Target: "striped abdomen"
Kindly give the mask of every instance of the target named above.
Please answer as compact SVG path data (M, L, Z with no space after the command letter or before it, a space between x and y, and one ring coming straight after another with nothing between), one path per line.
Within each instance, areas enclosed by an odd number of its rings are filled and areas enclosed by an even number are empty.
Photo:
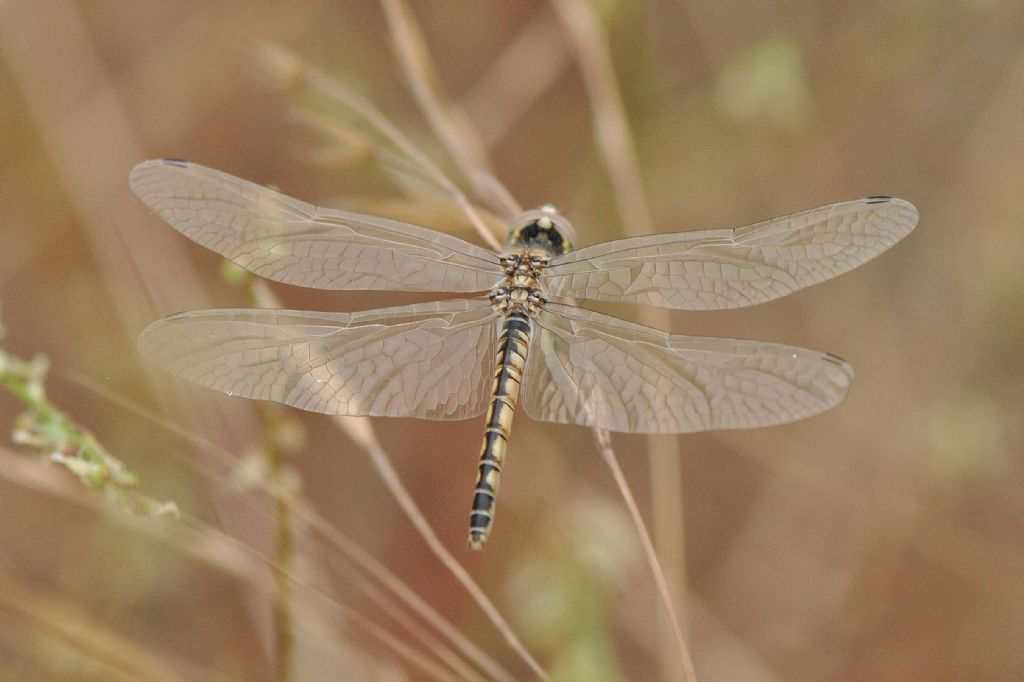
M513 311L508 316L501 331L496 358L496 367L481 454L481 458L470 518L469 547L478 550L482 550L489 534L494 515L495 501L499 485L514 411L518 397L530 341L530 320L522 311Z

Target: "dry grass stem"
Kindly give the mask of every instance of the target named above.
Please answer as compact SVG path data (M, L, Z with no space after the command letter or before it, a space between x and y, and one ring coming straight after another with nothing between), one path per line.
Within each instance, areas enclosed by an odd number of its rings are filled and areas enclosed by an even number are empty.
M609 431L594 428L595 439L600 452L610 469L631 516L638 530L648 563L652 571L657 589L665 607L681 654L685 679L692 682L696 682L697 678L692 659L677 616L671 605L671 599L667 582L657 558L653 544L647 531L638 507L613 451Z
M595 135L611 180L620 222L628 236L654 233L654 223L644 192L635 145L619 90L607 41L592 7L582 0L551 0L575 49L592 110ZM665 645L673 638L681 649L684 660L690 659L683 632L675 615L676 608L685 617L686 576L680 456L677 438L653 436L648 439L648 451L651 474L655 532L669 572L678 588L663 593L670 616L671 633L663 631L660 638L662 676L672 680L675 667ZM640 312L641 322L664 330L670 324L666 311L644 306ZM651 570L657 575L663 574L656 554L650 552ZM641 517L635 515L639 531L646 536Z
M296 81L307 84L360 116L413 161L450 195L477 230L480 237L491 248L500 249L500 243L490 231L476 209L454 182L418 147L366 99L342 85L326 73L308 64L283 47L268 43L262 43L258 55L267 70L279 75L280 79L287 82Z
M564 3L555 3L563 22L571 24L595 115L597 134L611 175L624 224L633 224L644 233L653 231L653 225L643 192L633 143L615 81L607 49L593 16L582 3L569 7ZM430 68L425 46L407 6L400 0L382 0L401 61L421 107L463 171L471 180L483 156L465 145L450 117L444 116L445 109L438 97L435 76ZM647 555L670 617L672 629L685 661L689 662L689 655L675 611L674 602L653 549ZM670 510L675 523L672 527L678 533L681 529L679 472L676 460L673 479L676 483L676 499ZM640 515L633 514L641 536L648 537ZM606 460L614 457L609 441L605 438ZM652 468L669 458L652 456ZM621 486L626 484L621 475L616 478ZM678 453L663 453L678 458ZM466 164L476 164L468 170ZM627 504L633 499L629 493ZM666 475L655 479L668 479Z
M306 580L299 577L292 572L287 572L287 577L293 585L302 589L305 594L317 597L315 601L296 603L306 614L299 622L311 622L316 618L315 613L322 609L325 604L345 618L346 624L354 624L389 649L400 658L435 680L455 680L450 672L425 656L385 628L363 615L358 611L341 603L331 594ZM196 533L202 536L209 548L222 555L235 554L235 560L230 565L253 565L253 561L273 572L277 571L272 559L239 540L192 519L188 525L193 526ZM258 576L251 571L235 573L235 577L242 579L265 594L273 595L276 588L272 581ZM345 638L340 629L337 636ZM331 623L336 623L337 618L330 618ZM200 541L189 544L201 545Z
M270 600L274 599L277 592L275 573L279 572L272 559L239 540L188 515L182 515L180 522L174 524L148 523L134 516L120 514L109 517L113 522L144 534L214 569L237 579ZM297 622L307 624L319 618L313 611L328 606L337 613L330 620L335 622L339 615L347 622L354 623L395 653L435 679L455 679L444 670L379 625L339 601L333 595L288 571L285 575L293 587L298 587L306 594L314 594L318 599L305 602L296 599ZM0 477L27 488L55 496L99 512L105 507L94 497L64 486L59 478L39 475L37 465L6 451L0 450L7 458L0 470ZM191 671L187 679L215 679ZM267 516L266 510L252 508L255 513Z
M419 595L342 532L307 505L303 503L294 505L296 518L301 520L319 533L328 543L341 551L355 562L369 575L378 580L416 613L454 644L461 653L494 679L509 682L514 679L511 674L469 640L449 621L442 616Z
M360 198L349 195L345 196L345 204L360 212L380 214L416 224L446 226L446 231L452 234L474 230L473 226L445 188L439 185L417 165L406 157L377 143L353 127L327 115L296 106L289 114L295 123L328 140L334 148L308 151L305 158L318 165L329 167L347 166L370 160L387 173L395 185L407 198ZM478 206L476 212L492 234L501 234L506 228L507 222L489 211Z
M436 536L483 590L552 679L684 681L679 630L701 680L931 679L942 669L970 680L1020 679L1024 655L1014 623L1024 623L1023 452L1024 318L1019 255L1024 146L1023 3L844 3L840 18L811 3L766 4L698 2L646 4L598 0L426 4L403 0L339 3L136 3L0 2L0 231L0 305L11 330L0 357L0 421L9 439L0 449L0 679L238 679L537 680L436 555L391 496L419 503ZM329 420L219 392L245 374L262 395L297 395L283 374L326 345L282 347L287 329L247 325L248 313L230 318L238 342L166 345L166 353L201 352L183 362L214 391L172 378L136 351L139 331L169 313L249 305L243 290L225 290L216 249L245 242L239 261L283 275L292 262L314 270L365 245L334 242L331 226L259 202L255 223L237 203L192 194L195 185L167 182L155 212L132 192L128 174L141 161L175 156L260 182L269 176L301 199L441 231L491 250L505 245L512 203L495 198L478 169L497 177L527 209L548 200L574 214L580 245L694 227L736 226L860 196L896 195L920 209L918 231L876 261L769 305L684 314L607 301L596 307L657 328L831 351L850 360L858 375L841 407L782 427L673 436L593 435L581 447L603 459L604 500L555 449L580 450L572 428L532 429L534 485L517 479L520 506L568 489L567 508L505 517L499 535L537 540L480 558L463 549L462 504L425 483L448 473L408 459L403 443L423 436L420 420L370 418L384 452L376 462ZM725 244L700 252L720 267L668 266L645 250L639 283L622 271L569 279L612 299L667 273L712 307L721 283L779 278ZM289 309L331 313L460 296L293 287L269 283ZM11 376L37 352L53 360L44 392ZM764 409L761 377L744 373L740 410ZM259 415L268 414L284 459L267 461ZM845 228L795 256L815 260L848 240ZM180 522L121 511L172 512L166 499L193 517ZM259 558L199 526L195 518L263 554ZM362 358L373 358L382 329L368 329ZM396 472L409 491L388 492L381 481ZM204 336L215 317L192 313ZM364 389L384 377L357 376ZM679 628L664 608L667 590Z
M361 569L364 574L378 581L394 594L413 611L449 640L465 656L494 679L509 682L514 679L511 674L464 636L456 627L392 572L339 529L328 521L300 497L293 494L290 507L293 518L315 531L332 547ZM217 461L229 472L237 468L239 459L234 453L160 415L147 410L112 392L100 383L79 374L68 374L70 380L142 418L178 436ZM185 464L199 471L202 475L216 479L225 479L230 475L213 472L190 458L182 458ZM274 493L267 481L257 480L256 485L269 495ZM340 556L329 552L327 556L346 567L351 564ZM254 509L256 513L266 515L266 510ZM356 585L370 584L356 581Z
M408 5L402 0L381 0L399 62L421 110L479 199L507 221L521 213L522 208L508 190L488 168L484 148L472 127L461 113L443 97L425 42Z
M398 476L385 452L379 444L367 418L336 418L334 423L367 452L389 490L433 553L466 590L503 636L511 647L540 679L548 679L548 675L527 650L494 604L440 540Z
M358 583L359 589L365 593L380 610L419 641L463 680L474 682L484 682L489 679L512 679L504 670L496 669L497 675L483 676L453 650L442 642L413 618L392 598L357 572L349 568L349 579Z
M541 679L547 679L547 674L525 647L495 605L441 541L401 480L391 463L390 458L378 442L369 419L353 417L334 417L332 420L338 428L363 449L370 457L371 461L387 488L433 553L471 596L506 640L509 645ZM261 307L279 308L280 304L268 287L262 281L253 283L253 288Z
M396 180L403 192L413 195L439 195L451 201L450 193L416 162L380 144L336 117L294 106L289 117L296 123L332 141L336 148L326 152L314 160L348 164L356 162L365 157L370 157Z
M645 234L653 231L653 221L644 193L635 146L619 91L606 38L590 5L582 0L552 0L553 5L574 47L592 108L595 136L609 172L623 228L634 225L636 230Z

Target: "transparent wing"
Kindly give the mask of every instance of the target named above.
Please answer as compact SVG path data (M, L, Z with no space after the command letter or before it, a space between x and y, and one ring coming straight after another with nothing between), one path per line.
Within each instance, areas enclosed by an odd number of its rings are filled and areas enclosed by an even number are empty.
M538 329L528 355L522 401L526 414L538 420L598 427L614 431L638 433L678 433L730 428L752 428L788 422L815 415L843 401L854 374L848 364L833 355L763 342L675 335L575 307L548 303L535 319Z
M185 312L152 323L139 338L140 352L170 372L214 390L255 399L275 401L310 411L339 415L412 417L440 420L463 419L482 414L489 399L490 363L495 354L496 314L487 300L457 300L343 314L247 309Z
M646 236L596 244L554 259L545 271L544 284L548 297L618 301L680 309L699 310L741 307L768 301L841 274L877 256L911 232L917 223L918 213L914 206L902 199L875 197L831 205L735 229L708 230Z
M150 160L135 167L130 176L130 186L143 202L182 234L256 274L280 282L312 288L382 290L474 292L490 289L503 275L496 254L449 235L400 222L361 214L317 207L244 180L195 164L174 160Z

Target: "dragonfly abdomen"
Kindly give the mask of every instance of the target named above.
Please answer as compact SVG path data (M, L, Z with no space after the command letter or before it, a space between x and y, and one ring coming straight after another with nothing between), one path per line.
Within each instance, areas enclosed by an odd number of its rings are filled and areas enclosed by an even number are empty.
M509 313L501 330L496 358L496 366L487 416L479 469L470 516L469 547L481 551L489 535L494 516L495 502L498 490L514 412L518 398L529 346L531 327L529 317L522 311L516 310Z

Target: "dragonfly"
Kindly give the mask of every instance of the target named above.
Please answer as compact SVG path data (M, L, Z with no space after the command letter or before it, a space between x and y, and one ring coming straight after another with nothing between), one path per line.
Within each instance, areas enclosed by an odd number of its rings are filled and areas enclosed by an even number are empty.
M487 413L470 517L468 547L482 550L489 536L514 413L518 404L535 420L637 434L669 434L778 425L818 414L842 402L854 377L851 366L837 355L767 342L676 335L576 306L582 300L639 304L685 310L729 309L763 303L840 275L886 251L915 228L919 215L911 202L879 195L830 205L737 228L654 234L576 248L572 223L550 206L528 211L511 222L505 249L500 254L439 231L371 215L318 207L245 180L187 161L164 159L143 162L131 171L130 187L151 210L185 236L255 274L277 282L315 289L463 293L465 298L346 313L267 309L220 309L177 313L150 324L139 337L140 353L175 375L229 395L276 402L328 415L464 420Z

